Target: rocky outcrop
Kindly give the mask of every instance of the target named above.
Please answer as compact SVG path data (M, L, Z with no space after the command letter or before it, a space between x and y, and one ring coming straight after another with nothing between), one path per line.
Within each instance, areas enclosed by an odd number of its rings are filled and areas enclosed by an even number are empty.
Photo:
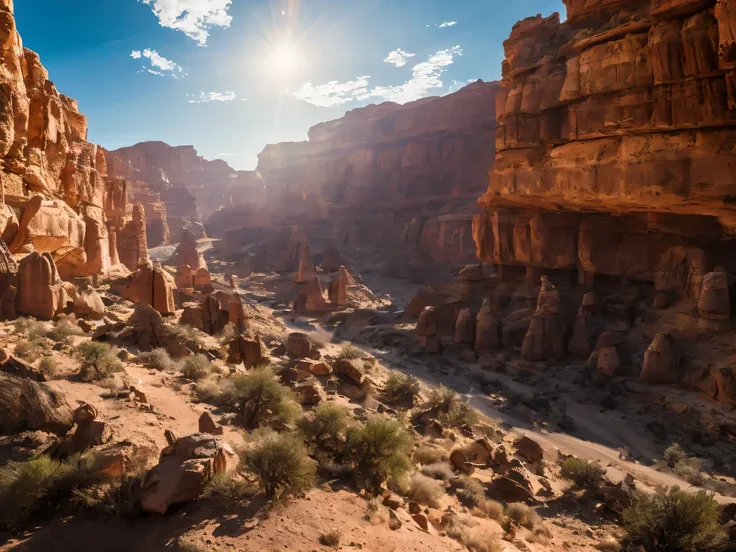
M427 255L437 260L469 260L473 258L472 218L477 209L475 198L487 185L487 175L493 160L493 137L495 129L494 100L499 85L478 81L455 93L400 105L388 102L352 110L340 119L320 124L310 129L308 142L271 144L260 153L256 173L262 184L250 183L247 201L219 211L209 218L208 229L217 237L226 237L228 249L238 251L243 244L261 239L265 228L275 232L284 225L299 224L311 237L320 237L339 247L374 246ZM336 270L339 264L327 261L326 270Z
M197 240L193 233L189 230L183 230L181 241L176 251L175 262L175 267L188 266L195 272L201 268L207 269L206 263L202 255L197 249Z
M124 298L139 304L150 306L163 315L173 314L176 309L173 292L176 288L175 279L158 264L149 262L140 266L136 272L130 276L127 284L124 288L122 294Z
M473 231L479 259L497 265L569 270L584 284L592 284L597 276L631 277L655 283L658 289L696 300L704 276L720 263L729 273L735 270L736 213L732 205L736 190L732 176L736 153L736 89L734 85L733 14L730 1L678 2L656 0L637 2L568 0L568 18L561 24L558 15L530 17L516 24L504 45L503 84L497 100L496 156L488 190L480 202L485 212L476 218Z
M19 264L18 277L18 287L16 303L18 313L32 316L44 320L50 320L57 313L66 306L68 298L60 280L54 261L50 254L34 252L24 258Z
M119 259L122 264L132 271L137 270L139 266L148 262L148 247L145 210L141 203L134 205L132 213L132 218L117 233L116 241L117 241Z

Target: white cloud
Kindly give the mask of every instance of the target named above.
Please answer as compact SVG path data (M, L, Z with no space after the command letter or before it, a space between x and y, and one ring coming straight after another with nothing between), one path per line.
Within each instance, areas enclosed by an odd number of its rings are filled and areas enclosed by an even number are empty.
M198 95L193 95L189 96L188 103L204 103L215 102L228 103L236 99L236 94L232 91L228 91L224 92L210 92L208 93L202 92Z
M391 64L398 68L398 67L402 67L407 64L409 58L413 57L417 54L406 52L399 48L387 54L389 55L384 59L384 62Z
M403 84L395 86L377 86L369 89L369 76L358 77L354 80L345 82L333 81L316 86L309 82L301 86L293 95L296 98L321 107L330 107L347 103L356 100L362 101L371 98L380 98L402 104L426 97L431 89L442 88L444 85L441 79L442 74L454 61L455 56L462 55L462 48L458 45L451 48L439 51L429 57L427 61L413 66L411 78Z
M143 58L147 58L149 66L143 66L140 72L146 72L160 76L170 76L176 79L186 76L181 66L157 53L155 50L147 49L142 50L134 50L130 53L130 57L137 60Z
M445 21L439 25L439 28L446 28L451 27L457 24L457 21Z
M310 81L304 84L292 94L296 98L320 107L330 107L343 104L352 101L357 97L365 95L368 91L370 76L363 76L351 81L342 83L335 81L331 81L325 84L314 86Z
M448 89L448 93L452 93L457 91L463 88L469 84L473 83L477 81L477 79L470 79L466 81L461 81L453 80Z
M233 18L228 14L228 10L231 6L233 0L138 0L149 5L158 19L161 26L183 32L202 46L206 45L210 29L214 27L228 28Z

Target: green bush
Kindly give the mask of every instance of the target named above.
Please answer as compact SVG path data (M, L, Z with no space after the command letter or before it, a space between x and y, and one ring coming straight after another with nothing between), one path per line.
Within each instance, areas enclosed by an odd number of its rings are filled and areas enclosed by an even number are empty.
M205 498L216 497L229 505L241 502L254 496L257 491L251 483L242 478L239 474L230 472L220 472L213 477L206 485L202 495Z
M151 368L167 372L175 372L177 368L177 363L173 360L171 358L168 352L162 348L155 348L149 352L143 353L140 357L143 364Z
M123 370L123 364L116 355L116 350L106 343L93 341L89 341L81 344L74 349L74 353L80 362L80 376L82 380L87 381L103 380L109 377L115 372L119 372Z
M73 502L82 508L112 517L134 517L143 513L140 504L140 495L142 480L142 475L127 474L118 480L106 481L88 487L74 488L72 498Z
M265 493L269 497L276 497L305 491L313 486L315 479L316 468L313 462L308 456L305 446L301 439L293 435L273 433L262 438L243 452L241 459L242 465L246 471L255 475Z
M57 343L66 342L69 336L80 336L85 334L79 327L68 320L62 320L53 325L52 329L46 332L45 336Z
M364 353L362 350L350 343L342 345L338 354L336 358L337 361L344 359L359 359L363 357Z
M663 457L664 461L668 467L673 468L680 462L687 459L688 456L682 447L678 443L674 443L664 450Z
M188 379L196 381L204 378L211 374L212 370L212 364L208 358L202 354L194 354L185 358L182 363L180 369L182 376Z
M31 341L24 339L15 344L14 351L13 350L15 356L30 362L34 361L43 353L43 345L39 339Z
M56 373L57 369L57 363L54 357L49 355L45 355L47 356L42 357L39 363L39 369L44 376L49 379L53 378Z
M264 426L275 426L282 425L292 422L298 415L300 410L299 406L294 400L292 391L278 382L270 368L261 368L245 374L239 374L231 378L234 388L234 400L237 400L238 408L242 418L242 423L245 428L251 430Z
M434 412L440 422L445 425L451 427L456 427L476 424L479 419L477 412L462 401L455 391L454 391L442 385L431 390L424 408L428 411Z
M713 497L704 491L692 494L684 491L677 487L666 490L661 490L651 495L639 495L632 506L623 512L624 525L628 532L628 541L635 546L639 546L646 552L712 552L723 550L728 538L719 521L720 507Z
M33 318L21 317L14 322L14 332L20 334L25 334L30 341L36 340L42 337L46 334L47 330L46 324Z
M422 465L433 464L443 460L447 460L450 456L446 450L439 447L428 445L421 445L413 452L413 457L414 461Z
M420 384L418 379L413 376L407 376L398 372L392 372L384 385L384 395L387 401L391 403L407 402L411 404L420 391Z
M574 457L569 457L561 464L561 475L563 478L573 482L576 487L581 488L597 487L606 471L598 464Z
M318 449L334 454L340 454L344 448L345 434L350 421L349 411L346 407L330 402L319 404L311 413L305 415L297 421L297 425L308 441L313 442Z
M363 478L366 485L372 488L377 488L384 482L390 479L395 480L408 472L411 466L410 455L413 445L413 439L411 435L398 420L375 416L362 425L351 428L347 435L347 459L356 469Z
M540 521L538 514L527 505L522 503L511 503L507 505L504 513L506 517L517 523L517 524L530 530L534 529L535 525Z

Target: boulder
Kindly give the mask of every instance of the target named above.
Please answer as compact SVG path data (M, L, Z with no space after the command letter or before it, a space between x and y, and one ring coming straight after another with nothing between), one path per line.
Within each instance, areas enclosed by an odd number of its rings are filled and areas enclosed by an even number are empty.
M133 330L136 342L141 351L149 351L155 348L165 348L169 339L167 331L161 314L149 305L139 305L134 311L128 322Z
M474 264L470 265L466 265L458 274L458 279L462 280L475 281L484 279L483 268L483 264Z
M30 379L0 372L0 433L7 435L26 430L39 430L60 435L66 434L73 425L72 410L67 402L64 394L51 388L44 384L36 382Z
M720 320L726 320L730 317L731 311L731 306L727 274L721 271L708 273L703 277L701 289L697 304L698 312L701 318Z
M522 470L514 468L508 471L506 475L501 475L494 477L489 486L489 490L491 494L506 503L522 502L530 505L537 502L533 489L532 475L524 473Z
M450 461L455 468L462 473L466 475L470 475L474 472L475 468L468 458L465 450L461 449L456 449L451 452L450 457Z
M210 413L205 411L199 418L198 423L199 429L199 433L202 433L222 436L224 431L222 426L216 424Z
M94 289L88 288L78 290L73 302L73 312L79 317L88 318L94 320L101 320L105 314L105 306L100 295Z
M324 400L325 393L320 385L315 382L307 382L296 385L293 389L298 403L302 405L317 405Z
M311 358L314 346L307 335L299 332L293 332L288 335L286 345L286 353L290 358L294 359Z
M189 265L181 265L177 267L176 273L174 278L177 289L183 290L190 289L188 290L194 289L194 272Z
M610 346L599 349L596 365L596 369L599 374L607 376L615 376L620 368L621 364L621 360L619 356L617 348L614 346Z
M17 313L29 315L42 320L49 320L54 317L56 313L65 308L68 299L64 290L53 259L50 254L33 252L21 260L18 272L18 288L16 298Z
M350 381L358 385L362 384L364 376L362 366L363 361L359 359L350 359L344 358L339 360L335 363L334 372L339 375L345 376Z
M199 498L206 484L217 474L232 469L236 461L236 456L229 444L223 440L210 434L196 433L179 439L162 450L158 464L147 473L141 485L141 505L144 511L165 514L171 505L191 501Z
M537 441L532 439L527 436L523 436L513 444L516 449L516 453L527 461L535 463L544 459L544 451Z
M12 355L7 349L0 349L0 371L17 376L30 379L37 382L47 381L45 375L38 369L29 363Z
M657 334L645 353L640 378L642 382L650 384L658 384L675 382L679 380L680 376L678 372L678 359L672 338L669 333L660 333Z
M227 362L231 364L242 364L247 368L268 364L270 360L268 350L262 341L259 332L252 336L250 335L241 334L237 336L230 342L228 354Z
M322 361L317 361L309 359L302 359L297 361L295 366L297 370L301 370L309 373L312 375L319 377L326 377L332 375L333 371L331 367L326 363Z
M474 323L474 318L472 312L468 307L459 312L455 325L454 340L455 344L473 345L475 332Z
M415 330L418 336L435 336L437 333L437 313L435 307L425 307L419 316Z
M497 349L501 347L500 330L499 318L494 309L492 301L488 298L484 298L481 308L476 318L475 335L475 350L484 350Z
M141 265L135 273L131 276L122 292L123 297L133 302L151 306L157 311L164 315L173 314L176 309L173 292L176 288L175 279L158 264L149 262Z

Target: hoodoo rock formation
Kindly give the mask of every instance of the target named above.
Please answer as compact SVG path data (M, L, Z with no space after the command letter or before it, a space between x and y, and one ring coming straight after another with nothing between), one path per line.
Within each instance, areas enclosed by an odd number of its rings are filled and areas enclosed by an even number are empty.
M228 251L237 252L245 244L261 239L268 228L274 233L284 226L300 225L311 240L321 238L329 246L380 246L386 248L406 247L410 251L419 251L437 260L465 260L473 257L472 218L477 211L476 197L487 185L487 175L493 160L493 136L495 131L494 98L499 88L497 83L477 82L444 97L428 98L402 105L389 102L352 110L340 119L320 124L310 129L308 142L271 144L261 152L256 173L261 180L250 177L248 201L221 210L209 218L208 231L217 237L226 237Z
M658 290L697 299L703 277L719 263L732 272L736 269L736 223L734 169L736 161L736 56L732 38L735 25L733 1L650 1L566 0L568 19L561 24L558 15L530 17L516 24L504 45L503 84L497 99L496 157L489 188L480 202L485 212L473 222L478 257L497 266L555 269L577 272L581 283L592 283L596 277L627 277L656 283Z

